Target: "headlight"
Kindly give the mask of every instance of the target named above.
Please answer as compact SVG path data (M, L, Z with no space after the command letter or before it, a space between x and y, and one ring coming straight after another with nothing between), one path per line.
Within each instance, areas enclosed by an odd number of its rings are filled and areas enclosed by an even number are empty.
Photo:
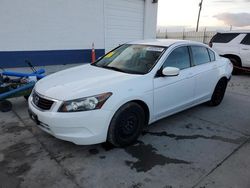
M111 92L107 92L109 93L105 93L98 95L82 98L74 100L66 101L62 104L58 111L61 112L71 112L86 111L98 109L100 109L106 101L112 94Z

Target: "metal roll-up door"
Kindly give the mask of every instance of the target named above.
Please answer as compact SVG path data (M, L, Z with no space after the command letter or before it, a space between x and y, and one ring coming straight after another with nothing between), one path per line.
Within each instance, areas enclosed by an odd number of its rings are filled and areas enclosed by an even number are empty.
M130 41L143 39L144 23L144 14L145 0L104 0L104 10L105 32L105 50L106 52L112 49L120 44Z

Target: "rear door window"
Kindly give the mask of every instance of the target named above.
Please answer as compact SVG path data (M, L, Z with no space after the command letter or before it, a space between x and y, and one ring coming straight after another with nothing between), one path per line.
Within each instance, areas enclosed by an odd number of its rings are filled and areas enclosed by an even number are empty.
M217 43L227 43L229 42L239 35L239 33L218 33L212 38L212 42Z
M195 65L199 65L204 64L210 62L210 59L208 51L206 47L198 46L191 46L192 56L193 54L193 60Z
M241 42L241 44L248 45L250 45L250 34L247 34Z

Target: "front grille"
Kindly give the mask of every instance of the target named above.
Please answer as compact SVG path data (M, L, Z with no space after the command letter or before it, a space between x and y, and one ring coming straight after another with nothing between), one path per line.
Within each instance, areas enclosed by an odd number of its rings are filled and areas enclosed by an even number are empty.
M49 100L44 98L40 96L34 91L33 94L33 103L38 107L43 110L50 110L54 102L54 101Z

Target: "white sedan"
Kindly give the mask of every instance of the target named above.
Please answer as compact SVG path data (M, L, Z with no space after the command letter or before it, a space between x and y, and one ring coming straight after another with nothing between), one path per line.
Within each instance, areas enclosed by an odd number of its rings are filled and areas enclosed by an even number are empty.
M37 83L29 99L29 112L30 116L42 130L60 139L72 142L79 145L95 144L107 141L118 147L122 147L131 144L137 140L143 128L160 119L194 106L206 102L211 106L215 106L220 104L223 98L233 67L229 60L221 57L206 45L196 42L177 40L146 40L142 41L127 43L120 46L102 57L92 64L88 64L61 71L46 77Z

